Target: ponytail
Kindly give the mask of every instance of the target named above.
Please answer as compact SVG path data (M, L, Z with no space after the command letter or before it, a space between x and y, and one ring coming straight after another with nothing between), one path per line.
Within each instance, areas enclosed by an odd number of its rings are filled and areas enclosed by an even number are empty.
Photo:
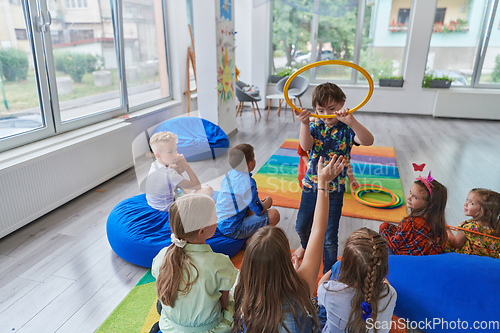
M208 221L211 219L215 209L215 203L209 196L201 194L190 194L181 197L170 206L169 216L173 242L168 248L160 268L156 283L156 288L157 296L162 304L172 307L175 305L175 301L178 297L187 295L199 277L199 272L196 266L192 262L188 254L184 248L185 243L195 237L198 233L200 229L208 225Z

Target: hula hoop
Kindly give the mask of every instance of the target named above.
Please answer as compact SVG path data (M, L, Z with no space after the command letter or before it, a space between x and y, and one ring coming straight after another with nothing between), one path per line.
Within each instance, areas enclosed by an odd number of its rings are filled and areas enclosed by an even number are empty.
M307 65L301 68L290 76L286 82L283 89L284 97L288 105L294 110L299 113L303 111L293 104L288 96L288 90L290 85L294 78L298 76L301 73L311 68L324 65L340 65L353 68L361 73L367 79L369 86L369 91L367 95L363 101L358 105L354 108L350 109L348 113L352 113L356 111L366 104L371 97L373 93L374 87L373 81L369 73L364 69L358 65L350 62L339 60L325 60L312 63ZM311 113L311 117L322 118L333 118L337 116L333 115L319 115Z
M383 187L377 185L369 184L363 184L363 186L359 186L351 189L351 193L355 200L364 205L375 208L396 208L402 205L403 200L397 195L396 195L387 189ZM377 203L368 201L362 197L367 192L380 192L387 195L391 196L391 202L387 203Z

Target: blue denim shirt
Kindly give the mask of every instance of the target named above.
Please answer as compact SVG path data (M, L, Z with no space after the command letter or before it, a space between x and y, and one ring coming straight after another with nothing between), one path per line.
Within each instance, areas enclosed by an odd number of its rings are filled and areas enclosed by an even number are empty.
M249 208L256 215L261 215L263 211L263 206L258 196L257 185L255 181L252 177L252 173L239 171L232 169L225 177L222 182L220 191L217 198L216 208L218 220L217 222L218 228L223 234L230 234L236 231L240 226L243 220L246 216Z

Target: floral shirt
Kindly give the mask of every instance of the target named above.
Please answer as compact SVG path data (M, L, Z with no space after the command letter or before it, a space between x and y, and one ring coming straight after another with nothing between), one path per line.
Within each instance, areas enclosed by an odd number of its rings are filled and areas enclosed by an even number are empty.
M330 182L329 187L330 191L344 192L346 185L347 166L350 158L351 149L353 144L357 145L354 141L355 133L349 126L339 121L336 125L329 127L320 119L310 123L310 131L314 141L313 146L309 154L308 169L302 183L306 188L316 188L318 180L317 171L317 164L320 156L323 157L325 167L335 154L344 156L346 166L338 176Z
M405 217L398 226L392 224L386 223L381 224L379 231L380 235L387 241L387 245L394 255L413 255L417 256L422 255L431 255L443 253L444 242L440 247L440 239L438 238L434 239L431 234L431 228L425 219L418 217Z
M445 252L455 252L463 254L487 256L495 258L499 258L500 250L500 240L493 238L465 231L461 231L465 234L466 239L464 245L460 248L457 249L451 248L448 243L445 248ZM494 230L483 227L473 220L467 220L459 225L458 227L489 235L493 234Z

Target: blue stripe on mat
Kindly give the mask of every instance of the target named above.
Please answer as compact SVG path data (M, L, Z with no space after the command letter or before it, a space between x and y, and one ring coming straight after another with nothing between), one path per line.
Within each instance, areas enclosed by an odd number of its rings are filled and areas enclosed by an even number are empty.
M398 168L393 166L385 165L368 164L362 163L351 163L352 169L354 174L370 175L381 176L391 178L399 178Z
M286 156L295 157L299 156L297 152L297 149L284 148L280 148L273 154L275 155L279 155Z
M297 155L293 157L289 156L276 155L272 155L266 163L267 164L281 164L298 166L300 159L301 158Z

